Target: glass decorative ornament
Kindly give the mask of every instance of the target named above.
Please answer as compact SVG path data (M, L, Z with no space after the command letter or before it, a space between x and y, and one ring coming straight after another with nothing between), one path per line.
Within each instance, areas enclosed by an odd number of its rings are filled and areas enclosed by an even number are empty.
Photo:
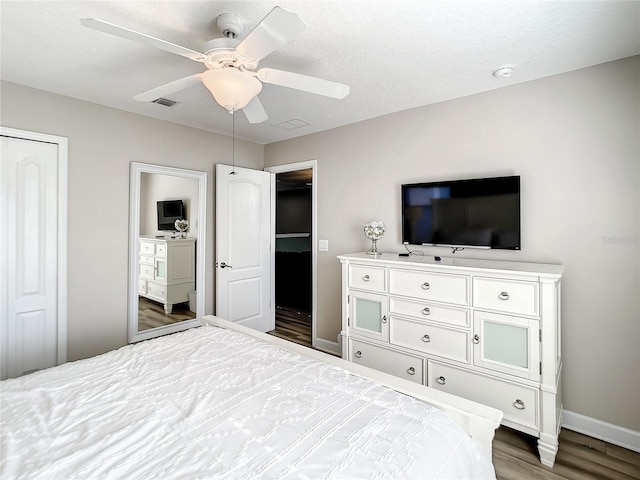
M176 220L174 224L177 231L179 232L178 237L181 238L186 238L186 232L188 229L189 224L188 220L184 219L178 219L180 220Z
M382 253L378 251L377 246L377 241L381 239L385 232L385 226L383 222L379 221L375 221L364 224L364 233L366 237L372 241L372 245L370 249L365 253L376 256L382 255Z

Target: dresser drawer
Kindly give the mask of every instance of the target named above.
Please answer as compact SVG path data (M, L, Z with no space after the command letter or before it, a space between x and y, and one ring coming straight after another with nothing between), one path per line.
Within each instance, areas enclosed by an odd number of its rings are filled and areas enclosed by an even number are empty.
M504 414L504 419L535 430L538 428L538 391L534 388L479 374L429 360L428 365L428 377L427 382L428 386L456 395L502 410Z
M470 352L468 336L468 332L435 326L418 321L410 320L398 317L392 315L390 319L390 343L451 359L463 362L470 363Z
M424 360L422 358L359 341L354 339L349 339L349 360L355 363L362 365L421 384L423 383Z
M139 279L138 282L138 293L141 295L146 295L147 293L147 281L143 279Z
M386 269L383 267L378 267L353 264L349 266L349 287L376 292L386 292Z
M414 297L421 299L437 301L463 305L468 305L469 301L469 278L463 275L443 274L396 269L390 269L390 294Z
M140 268L139 275L146 278L150 279L154 279L155 277L155 268L153 264L149 265L144 264L140 264Z
M152 242L140 241L140 254L143 255L149 255L151 256L155 255L155 243Z
M156 256L165 257L166 257L167 252L167 248L166 244L157 244L156 247L156 253L155 251Z
M474 307L532 316L539 316L539 284L536 282L511 280L483 277L475 277L473 284L473 301Z
M449 307L431 303L391 297L389 302L390 312L419 319L431 321L461 327L470 327L469 317L469 311L461 308Z
M140 260L139 260L141 264L145 264L154 265L154 263L155 261L153 256L145 255L140 255Z
M162 301L166 301L166 290L164 285L156 284L148 281L147 286L147 294Z

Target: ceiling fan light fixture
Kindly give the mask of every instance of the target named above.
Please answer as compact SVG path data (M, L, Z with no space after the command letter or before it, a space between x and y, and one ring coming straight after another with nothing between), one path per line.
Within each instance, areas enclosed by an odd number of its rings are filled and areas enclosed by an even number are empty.
M224 67L226 68L210 69L203 73L201 78L203 83L213 96L217 103L230 112L244 108L262 89L262 83L256 78L233 67Z

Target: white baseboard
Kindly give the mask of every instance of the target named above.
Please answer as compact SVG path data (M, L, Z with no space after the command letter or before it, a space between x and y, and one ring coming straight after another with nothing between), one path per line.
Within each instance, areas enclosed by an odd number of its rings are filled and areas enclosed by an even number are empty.
M563 410L563 417L562 426L567 429L578 432L603 441L640 453L640 432L606 422L574 412Z
M333 342L328 340L316 337L314 344L314 348L329 353L336 355L341 356L341 350L340 346L337 342Z

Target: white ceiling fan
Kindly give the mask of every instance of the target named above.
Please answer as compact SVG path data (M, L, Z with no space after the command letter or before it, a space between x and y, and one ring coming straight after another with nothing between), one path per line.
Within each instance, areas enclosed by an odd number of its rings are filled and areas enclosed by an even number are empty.
M268 117L257 95L262 90L262 83L277 85L338 99L347 97L350 86L300 74L268 68L256 70L258 62L278 48L296 37L307 28L299 16L280 7L276 7L241 41L235 38L243 31L238 15L227 13L217 16L217 27L226 36L212 40L206 44L205 54L100 20L91 18L81 19L81 23L86 27L138 42L203 63L208 68L205 72L185 77L136 95L134 100L150 102L202 82L212 94L217 103L231 113L241 108L250 123L263 123Z

